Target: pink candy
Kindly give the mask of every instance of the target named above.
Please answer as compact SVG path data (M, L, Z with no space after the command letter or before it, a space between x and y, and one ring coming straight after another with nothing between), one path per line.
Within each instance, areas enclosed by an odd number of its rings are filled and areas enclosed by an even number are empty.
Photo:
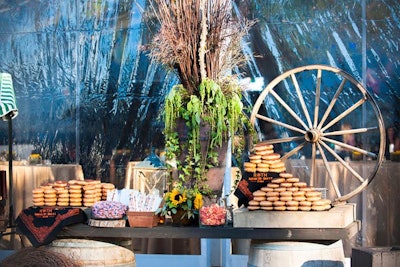
M226 216L226 212L225 208L221 207L216 204L213 204L209 206L203 206L200 210L200 223L204 225L214 226L221 225L225 224Z

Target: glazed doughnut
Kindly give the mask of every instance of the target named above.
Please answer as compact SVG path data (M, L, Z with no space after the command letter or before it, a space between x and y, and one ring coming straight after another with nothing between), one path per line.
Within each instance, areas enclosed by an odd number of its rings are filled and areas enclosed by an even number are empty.
M265 186L266 187L262 187L260 190L264 192L267 192L274 191L274 188L269 187Z
M302 206L308 206L308 207L312 206L312 202L310 201L304 201L306 200L299 202L299 205Z
M256 172L256 168L244 168L245 172L251 173L255 173Z
M312 205L320 206L325 205L329 205L331 204L331 200L327 199L319 199L321 200L316 200L312 202Z
M297 206L286 206L286 210L291 211L298 211L299 209L299 207Z
M244 162L243 165L245 168L254 168L258 165L257 164L250 162Z
M307 192L312 191L314 191L314 187L310 186L305 186L303 187L299 187L300 190L303 191Z
M276 192L282 192L286 191L286 188L284 187L280 187L272 189Z
M270 196L272 197L267 197L267 201L276 202L274 201L279 201L279 197L277 196Z
M330 209L331 206L329 205L320 205L322 206L317 205L313 205L312 207L311 205L311 209L315 211L322 211Z
M59 201L57 202L57 206L63 206L64 207L69 205L69 202L68 201L64 202L66 201L61 202Z
M310 211L311 210L311 206L299 206L299 210L304 211Z
M54 188L66 187L67 186L67 182L63 181L56 181L53 185Z
M74 185L78 183L78 180L74 179L67 181L67 184L70 185Z
M43 206L44 204L44 199L41 200L37 199L39 200L34 200L32 201L34 206Z
M65 194L60 194L56 197L59 199L62 198L60 199L64 198L68 198L69 199L70 194L68 193L63 193Z
M253 191L253 196L258 197L267 195L264 193L266 192L260 191L262 190L258 190L254 192Z
M261 208L260 206L254 206L250 205L246 208L251 211L253 210L257 210Z
M285 211L286 210L286 206L274 206L274 210L279 211Z
M76 202L70 201L69 205L75 207L80 207L82 204L80 201Z
M294 197L299 196L304 196L305 195L305 191L296 191L292 192L292 194Z
M321 197L322 193L317 191L310 191L305 193L306 197Z
M278 169L281 168L285 167L285 163L281 161L277 161L279 162L276 162L272 164L270 164L270 168Z
M57 191L55 189L51 188L52 189L48 189L44 190L44 194L56 194Z
M47 184L45 185L41 185L40 188L42 188L44 190L49 190L53 188L51 184Z
M285 189L288 191L296 192L299 191L299 188L297 187L289 187Z
M283 172L279 174L280 177L285 178L291 178L294 176L290 173L286 172Z
M293 200L301 202L301 201L305 201L306 199L306 197L304 196L295 196L297 197L293 197Z
M97 191L94 189L90 189L92 190L88 190L84 191L84 195L86 196L87 195L95 195Z
M293 178L288 178L287 177L286 182L291 183L298 183L300 179L295 177L291 177Z
M274 150L270 150L266 149L267 150L259 150L255 151L256 156L257 155L261 155L261 156L270 154L274 153Z
M45 201L44 204L46 206L56 206L56 201L52 202L49 202Z
M276 153L271 153L273 154L270 154L262 156L262 159L269 160L276 160L281 158L280 154Z
M39 193L43 194L44 193L44 189L42 188L36 188L32 190L32 193L35 194L39 194Z
M261 207L269 207L273 205L273 202L265 200L263 201L261 201L260 204Z
M79 189L69 189L68 193L69 192L71 194L80 194L81 196L82 191Z
M283 181L280 185L283 187L292 187L292 183L284 182Z
M256 145L255 143L254 149L257 150L273 150L273 147L275 147L271 144L261 143L257 143Z
M77 198L81 199L82 198L82 194L74 193L70 193L69 197L71 198L69 199L79 199Z
M69 192L67 188L63 187L65 188L61 187L57 187L59 188L55 188L58 195L59 194L68 193Z
M317 196L315 197L309 197L305 198L308 200L306 201L310 201L313 202L321 199L322 198Z
M274 201L273 204L274 207L279 206L285 206L285 201L281 201L277 200L279 201Z
M279 184L285 181L285 179L283 178L274 178L270 181L273 183L275 183Z
M32 195L34 199L37 198L44 198L44 194L42 193L35 193L37 194L32 194Z
M261 206L262 211L263 210L270 211L274 209L274 207L272 206Z
M56 199L57 197L57 195L55 194L45 194L44 197L46 199Z
M299 206L299 202L297 201L296 201L290 200L292 201L288 201L286 202L286 206Z
M102 188L113 189L115 188L115 185L111 183L102 183L101 186L102 184Z
M250 162L252 160L259 160L263 157L261 155L253 154L249 155Z
M69 184L69 189L70 189L79 190L77 189L81 190L82 188L82 186L78 184L71 184L70 186Z
M76 184L78 185L82 185L81 186L87 185L87 181L85 180L77 180Z
M258 163L256 167L259 168L269 168L269 164L261 162L262 163Z
M252 159L251 158L250 163L254 163L257 164L262 162L262 160L260 159Z
M275 183L269 183L268 182L267 187L273 188L277 188L280 187L279 184Z
M262 201L266 200L266 196L256 196L252 199L259 202Z
M58 197L57 202L69 202L69 198L59 198Z
M93 184L88 184L90 185L86 185L81 188L85 191L90 190L95 190L96 188L97 187Z
M259 205L259 201L251 200L250 200L248 204L250 206L258 206Z
M284 202L288 201L292 201L293 197L292 199L292 196L281 196L280 199L280 201L284 201Z
M280 194L281 197L290 196L290 198L293 194L293 192L289 191L283 191L281 192L280 193Z
M276 197L280 195L280 193L279 192L271 191L270 192L266 192L265 195L268 197Z
M269 168L264 168L266 167L262 168L258 167L256 169L257 172L267 173L269 170Z
M299 187L302 188L307 186L307 183L305 182L295 182L297 183L293 183L294 188L295 187Z

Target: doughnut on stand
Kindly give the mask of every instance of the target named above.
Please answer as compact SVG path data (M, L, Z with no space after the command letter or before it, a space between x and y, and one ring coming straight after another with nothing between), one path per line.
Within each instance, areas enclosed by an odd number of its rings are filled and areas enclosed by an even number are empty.
M366 89L351 76L339 69L321 65L311 65L290 70L277 77L261 92L254 106L251 116L251 121L259 137L258 145L271 144L282 155L281 160L285 162L286 171L310 185L323 191L332 204L330 209L322 211L279 211L251 210L242 207L234 212L234 227L243 228L261 228L309 230L314 229L304 240L322 241L321 232L331 229L342 229L345 236L344 249L347 257L351 252L350 239L354 237L361 228L361 223L357 219L357 205L347 201L363 191L375 176L384 159L385 141L385 130L381 114L375 102ZM268 132L272 127L282 137L269 139ZM373 168L363 168L361 162L373 163ZM347 177L341 177L338 167L345 171ZM303 240L283 236L280 240ZM350 226L357 224L357 231L349 231ZM351 137L358 142L346 142L347 137ZM257 240L256 244L267 240ZM290 231L286 234L291 235Z

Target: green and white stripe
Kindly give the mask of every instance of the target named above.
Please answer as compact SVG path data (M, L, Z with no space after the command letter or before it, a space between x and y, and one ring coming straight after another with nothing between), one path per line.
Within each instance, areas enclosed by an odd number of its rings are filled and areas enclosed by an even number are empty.
M6 73L0 73L0 117L4 120L8 120L10 116L12 119L18 115L18 110L16 105L16 101L13 87L12 78L10 74Z

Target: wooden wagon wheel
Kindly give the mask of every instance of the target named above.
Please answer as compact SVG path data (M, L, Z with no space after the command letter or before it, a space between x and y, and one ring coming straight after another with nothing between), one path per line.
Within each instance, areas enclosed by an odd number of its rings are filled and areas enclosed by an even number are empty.
M270 82L259 96L253 108L250 121L262 137L260 124L268 123L277 131L281 130L286 135L280 138L265 140L259 136L261 142L286 146L288 151L282 150L282 160L301 155L302 150L308 151L308 155L302 154L302 158L306 157L310 159L310 182L316 179L316 159L320 157L328 174L329 180L335 192L335 202L343 202L359 193L371 182L384 159L385 143L385 130L382 116L378 107L374 100L365 88L356 80L352 76L337 68L321 65L310 65L293 69L280 75ZM350 189L340 189L329 164L330 158L341 163L355 181L355 186ZM375 162L374 168L368 173L359 174L349 163L348 158L337 151L343 151ZM364 146L345 143L342 139L344 135L356 136L359 141L364 141ZM343 126L349 120L356 123L355 127L348 129L337 128ZM374 148L365 146L371 139L375 140Z

